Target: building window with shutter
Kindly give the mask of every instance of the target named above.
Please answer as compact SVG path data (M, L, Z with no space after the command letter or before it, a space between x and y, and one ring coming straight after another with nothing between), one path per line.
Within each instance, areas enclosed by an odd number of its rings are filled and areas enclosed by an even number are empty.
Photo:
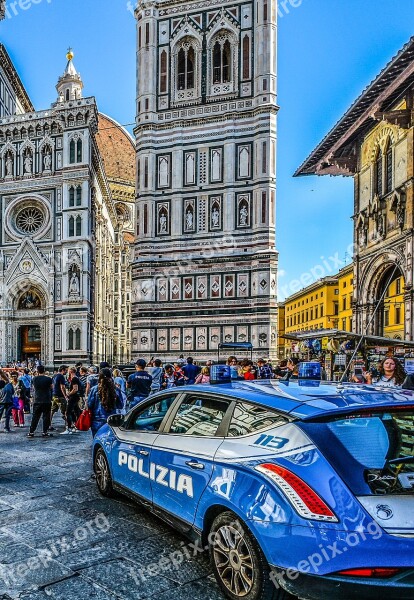
M393 187L393 153L391 143L390 141L386 154L386 192L387 194L391 192Z
M383 190L383 155L381 150L379 150L375 165L375 192L378 196L382 196Z

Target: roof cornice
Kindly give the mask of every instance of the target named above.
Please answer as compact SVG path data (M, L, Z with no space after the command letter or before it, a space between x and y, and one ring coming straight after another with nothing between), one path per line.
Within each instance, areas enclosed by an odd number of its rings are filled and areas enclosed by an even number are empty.
M404 90L414 82L414 38L413 36L362 93L345 114L332 129L304 162L297 170L293 176L318 174L343 175L352 175L352 172L347 172L334 164L334 153L344 146L349 144L362 132L377 122L378 118L375 114L380 112L384 106L396 101Z
M34 112L35 109L21 80L4 45L0 43L0 64L4 70L7 77L10 82L17 97L21 103L25 112Z

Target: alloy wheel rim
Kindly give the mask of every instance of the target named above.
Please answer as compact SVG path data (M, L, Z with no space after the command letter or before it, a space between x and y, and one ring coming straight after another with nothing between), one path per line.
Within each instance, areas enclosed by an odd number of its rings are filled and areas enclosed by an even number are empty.
M247 596L251 592L254 582L254 574L253 559L248 546L241 532L233 526L227 525L219 528L215 535L213 546L213 555L216 568L222 582L231 593L240 598Z
M101 490L105 490L107 486L108 480L109 478L108 469L105 458L99 453L96 460L96 466L95 471L97 484Z

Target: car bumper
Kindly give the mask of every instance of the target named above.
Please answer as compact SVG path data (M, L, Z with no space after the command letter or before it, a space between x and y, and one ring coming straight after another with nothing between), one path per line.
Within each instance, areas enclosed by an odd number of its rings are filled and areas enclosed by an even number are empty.
M299 598L305 600L325 600L329 598L337 600L377 600L381 597L391 600L412 600L414 596L414 570L408 570L392 578L386 579L364 579L331 575L325 576L318 576L301 573L293 570L286 570L271 565L271 577L275 587L284 589Z

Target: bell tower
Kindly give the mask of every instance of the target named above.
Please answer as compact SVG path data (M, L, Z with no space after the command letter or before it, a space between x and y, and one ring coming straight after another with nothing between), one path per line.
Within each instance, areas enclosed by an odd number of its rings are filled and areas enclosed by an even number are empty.
M277 10L274 2L246 0L202 1L140 0L136 9L137 29L137 117L136 126L138 179L137 240L133 270L133 300L132 319L134 355L155 355L168 359L190 354L200 359L216 357L219 342L252 342L256 355L276 357L277 321L276 309L277 277L277 253L275 249L276 153L276 131L277 101L276 70Z
M69 47L66 57L68 61L64 73L59 79L56 88L59 96L57 101L61 103L76 100L82 98L83 82L73 63L74 54L73 50Z

